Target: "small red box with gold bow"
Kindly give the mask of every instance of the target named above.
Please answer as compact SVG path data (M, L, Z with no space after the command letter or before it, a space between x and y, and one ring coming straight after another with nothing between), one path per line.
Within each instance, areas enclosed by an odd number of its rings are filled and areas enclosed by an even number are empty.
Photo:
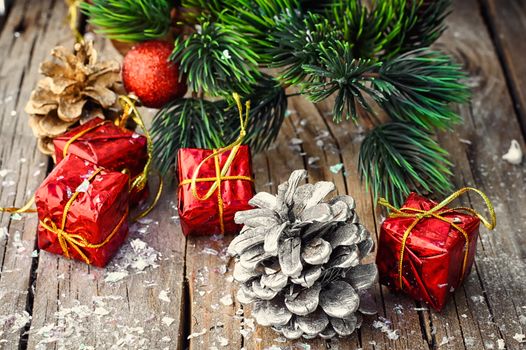
M250 209L248 202L254 195L254 188L252 174L251 157L249 147L244 144L224 152L214 152L213 150L188 148L180 149L178 153L178 173L179 177L178 206L182 230L185 235L209 235L227 233L238 233L242 227L234 223L234 216L237 211Z
M414 193L409 196L401 209L394 208L384 200L380 200L380 204L389 207L391 211L389 217L382 223L376 261L379 270L380 282L395 291L403 291L414 299L428 303L433 309L440 311L445 306L449 294L458 288L470 272L475 257L480 221L491 230L495 225L495 215L489 199L480 191L470 188L463 188L440 203L429 200ZM474 191L483 197L491 214L491 222L486 221L481 215L469 208L456 208L450 209L445 206L466 191Z
M147 141L146 137L131 131L127 129L116 126L113 122L104 120L99 118L94 118L88 122L69 131L63 135L55 138L53 141L55 149L55 156L57 164L68 154L73 154L107 169L129 172L130 178L134 178L142 173L148 160ZM148 194L146 188L141 191L132 191L130 201L132 206L137 204L146 198Z
M39 248L55 254L61 254L69 258L80 260L98 267L104 267L122 244L128 231L129 189L129 176L120 172L107 170L93 163L70 154L60 162L44 181L36 192L35 199L39 219L38 232L38 244Z

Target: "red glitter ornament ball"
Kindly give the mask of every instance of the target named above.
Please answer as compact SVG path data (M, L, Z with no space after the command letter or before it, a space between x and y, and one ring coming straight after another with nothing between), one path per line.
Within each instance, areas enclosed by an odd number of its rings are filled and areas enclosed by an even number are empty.
M167 42L154 40L141 43L134 46L126 55L124 59L122 74L125 89L130 93L134 93L140 100L144 106L154 108L160 108L170 101L176 98L181 97L186 93L187 87L183 81L179 81L179 69L178 65L168 60L173 49L173 45Z

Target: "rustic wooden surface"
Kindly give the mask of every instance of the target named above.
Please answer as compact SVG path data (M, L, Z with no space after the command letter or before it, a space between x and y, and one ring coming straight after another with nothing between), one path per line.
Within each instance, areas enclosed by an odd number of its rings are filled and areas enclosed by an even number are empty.
M526 331L526 240L524 224L526 220L526 164L515 166L500 159L515 138L525 151L526 70L523 63L526 50L522 35L526 29L526 8L520 0L457 0L448 22L449 28L436 46L450 53L469 70L473 96L471 103L459 108L465 123L438 138L451 154L458 188L465 185L476 186L489 194L495 205L499 223L495 232L482 231L473 272L441 314L400 295L394 295L378 284L374 289L379 315L366 318L362 328L349 339L286 342L270 330L255 326L249 308L243 308L234 300L236 286L231 277L232 263L224 253L231 237L184 238L177 223L175 184L169 184L158 207L147 219L134 226L120 257L106 269L98 269L35 250L36 217L28 214L20 218L0 214L0 349L340 349L344 350L461 349L526 349L521 339ZM66 9L62 0L16 0L0 23L0 204L5 205L22 205L43 179L52 165L50 160L38 153L23 108L38 78L38 65L56 44L71 46L73 42L64 21ZM375 236L382 216L359 181L356 166L361 133L350 124L334 125L330 120L330 102L314 105L299 97L289 99L289 113L275 146L253 158L257 189L274 192L294 169L307 168L310 182L325 180L335 181L337 192L352 194L357 200L357 212ZM97 47L104 58L119 57L108 41L97 37ZM390 330L396 330L400 337L393 341L373 325L375 321L390 322ZM152 256L156 259L142 271L129 261ZM478 198L464 197L463 204L481 207ZM343 170L335 174L328 169L338 163L343 163Z

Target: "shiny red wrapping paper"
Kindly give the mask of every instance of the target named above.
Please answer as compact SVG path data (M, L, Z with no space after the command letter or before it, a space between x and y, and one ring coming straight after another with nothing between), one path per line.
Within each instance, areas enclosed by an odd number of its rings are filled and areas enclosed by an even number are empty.
M201 201L194 197L190 184L179 185L178 196L178 206L181 225L184 235L210 235L223 233L220 226L219 203L217 191L207 200ZM247 202L255 195L253 182L245 180L222 180L220 194L223 201L223 211L224 233L238 233L242 227L234 223L234 216L237 211L252 209ZM205 158L213 154L212 150L186 148L178 150L178 172L180 184L192 178L196 169ZM243 145L239 149L225 176L242 176L252 178L252 166L249 146ZM215 160L211 158L201 167L198 178L216 178ZM197 193L202 197L211 187L214 182L197 182ZM218 156L221 169L230 154L230 150Z
M143 171L148 158L147 147L147 140L144 136L124 128L118 127L111 121L95 127L105 121L99 118L94 118L88 122L69 131L61 136L54 138L55 156L57 164L62 160L65 147L68 141L76 135L90 128L94 128L81 136L71 144L67 150L67 154L72 154L108 169L119 171L126 169L129 171L132 178L138 175ZM130 203L133 206L144 200L148 195L146 186L144 190L137 193L132 191L130 198Z
M125 215L124 221L109 242L99 248L89 248L81 247L82 252L88 257L90 264L100 267L105 266L122 244L128 232L128 226L127 217L129 201L129 176L123 173L107 170L103 170L91 180L86 192L80 193L72 203L67 213L64 231L70 234L77 234L83 237L91 244L98 244L104 241L116 227ZM99 166L73 155L69 155L59 163L36 191L35 198L39 221L38 230L38 244L39 248L55 254L65 255L56 233L49 231L39 222L49 218L60 228L66 204L81 183L91 175ZM79 260L84 261L83 257L69 244L68 251L70 257Z
M401 290L417 300L426 302L435 310L440 311L445 306L449 294L458 288L467 275L469 275L475 257L480 221L478 217L459 212L453 211L442 216L453 222L468 233L469 239L469 248L465 276L461 276L464 259L465 237L448 223L435 218L423 218L412 230L406 241L406 246L403 261L403 285L400 289L399 276L399 266L402 237L415 218L388 218L382 223L376 260L380 276L380 282L396 292ZM403 207L425 210L431 210L437 203L413 193L407 199ZM446 208L437 213L445 212Z

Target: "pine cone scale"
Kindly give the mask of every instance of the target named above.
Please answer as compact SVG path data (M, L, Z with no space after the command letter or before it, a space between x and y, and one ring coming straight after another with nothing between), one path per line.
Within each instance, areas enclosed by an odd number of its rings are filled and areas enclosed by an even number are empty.
M324 199L334 188L334 184L327 182L299 185L306 176L306 171L294 171L286 182L278 186L277 196L264 192L258 193L249 203L257 208L236 214L236 222L245 225L241 234L231 242L227 252L237 257L234 269L234 279L242 284L236 296L241 303L254 303L254 316L259 325L270 326L289 339L320 337L326 339L336 336L347 336L361 325L361 312L369 315L373 310L368 293L378 277L375 264L361 265L361 261L371 250L374 243L368 231L361 225L355 211L355 201L349 196L338 196L325 203Z

